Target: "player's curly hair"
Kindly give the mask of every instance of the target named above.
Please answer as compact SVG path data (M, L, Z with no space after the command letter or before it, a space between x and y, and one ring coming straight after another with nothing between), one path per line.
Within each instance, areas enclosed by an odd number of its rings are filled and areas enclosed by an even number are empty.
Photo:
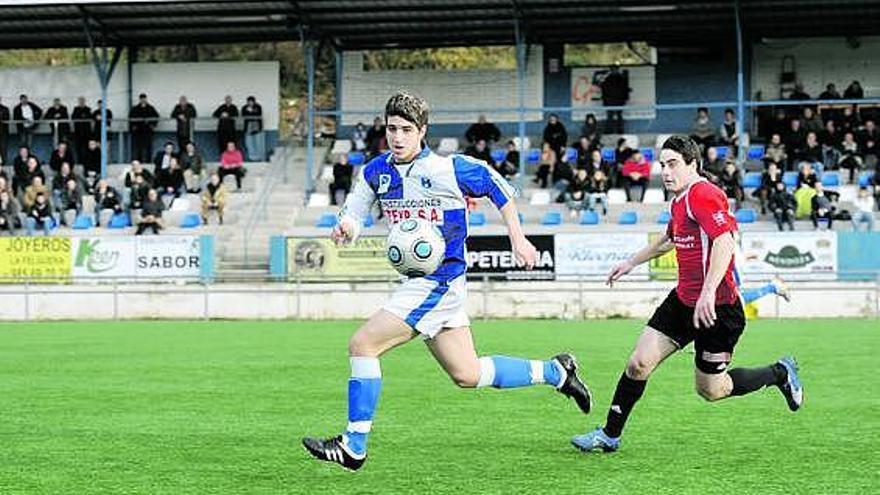
M682 155L683 160L687 164L694 162L699 170L701 163L701 153L699 147L693 139L685 135L672 135L663 144L661 149L668 149L676 152Z
M415 124L420 129L424 128L428 123L429 107L426 101L422 98L404 90L400 90L391 97L387 102L385 108L385 118L387 123L388 117L397 116Z

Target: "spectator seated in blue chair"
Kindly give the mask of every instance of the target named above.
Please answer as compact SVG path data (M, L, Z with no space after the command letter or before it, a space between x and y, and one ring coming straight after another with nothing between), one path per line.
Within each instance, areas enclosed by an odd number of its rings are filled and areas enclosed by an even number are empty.
M47 237L56 224L51 205L45 192L41 191L36 194L34 203L29 207L25 221L25 225L28 236L33 236L37 229L41 229Z
M180 197L186 190L185 179L183 171L176 157L171 157L169 168L160 169L157 173L158 190L161 191L161 200L165 203L166 209L170 207L174 200Z
M61 194L60 198L60 202L57 206L62 225L69 226L75 218L82 213L83 194L77 181L71 178L67 182L64 189Z
M333 166L333 182L328 185L331 205L343 205L347 196L351 191L353 176L353 166L349 160L349 154L343 153L339 153L336 161Z
M102 178L98 183L95 193L95 211L96 225L99 226L105 223L114 215L122 213L124 211L121 197L116 189L109 185L108 181Z
M156 235L158 235L160 229L164 228L162 221L162 213L165 209L165 203L160 199L156 189L150 189L147 195L147 199L144 201L141 213L141 217L137 227L136 235L142 235L148 228Z

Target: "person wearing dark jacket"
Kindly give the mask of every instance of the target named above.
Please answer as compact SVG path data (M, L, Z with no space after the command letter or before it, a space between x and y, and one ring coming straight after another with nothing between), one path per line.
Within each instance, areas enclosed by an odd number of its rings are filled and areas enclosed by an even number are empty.
M49 121L50 130L53 137L53 144L57 145L59 142L68 140L70 129L68 108L62 103L60 98L54 98L52 106L47 109L44 116L45 120Z
M557 158L564 156L563 154L568 141L568 135L565 127L556 114L550 114L548 122L543 131L543 141L551 146L552 150L556 153Z
M138 174L134 176L133 181L129 188L129 208L132 210L141 210L146 199L149 191L153 190L151 186L145 182L145 176Z
M82 211L82 205L83 195L78 183L75 179L71 178L67 182L60 196L60 202L57 207L60 214L61 223L66 226L66 221L64 213L71 210L75 211L75 215L78 216Z
M13 170L12 189L13 195L17 195L21 191L30 184L27 180L28 161L32 156L29 147L25 146L20 146L19 152L13 160Z
M783 224L788 224L791 231L794 231L794 223L795 213L797 209L797 202L793 195L786 190L785 184L780 181L776 185L774 192L769 196L768 207L773 214L777 224L779 232L783 230Z
M486 141L482 139L480 139L466 149L464 154L473 158L484 161L488 164L494 163Z
M343 205L347 196L350 192L352 184L353 167L348 164L348 158L347 153L339 153L336 163L333 166L333 174L334 180L329 186L329 190L330 200L332 205Z
M500 139L500 131L496 125L487 121L485 115L480 114L476 123L470 125L465 134L468 143L475 144L481 140L485 141L488 147L489 146Z
M159 190L163 199L167 199L169 205L185 191L185 180L183 171L178 162L177 158L172 158L170 167L158 171L156 176Z
M142 235L148 228L152 230L154 234L158 235L159 230L163 228L162 221L162 212L166 209L164 204L159 198L156 189L149 189L146 198L143 202L141 212L141 219L137 227L136 235Z
M76 157L76 161L70 163L80 163L86 152L87 146L92 133L92 125L91 110L84 97L78 97L77 104L73 109L72 115L73 123L73 136L74 150Z
M101 141L101 100L96 101L96 107L93 111L91 117L93 123L91 136L99 142ZM108 141L112 138L112 134L110 131L113 117L113 113L111 109L107 107L106 112L107 121L106 124Z
M131 188L135 182L134 178L138 175L142 176L146 184L151 187L154 185L154 176L148 170L144 168L140 161L137 160L133 160L129 169L125 176L124 182L125 188Z
M518 173L520 157L515 144L512 140L507 142L507 150L504 159L498 163L491 163L492 167L501 175L506 179L508 179Z
M0 230L5 230L10 235L14 235L15 229L21 228L21 207L15 197L11 195L8 190L0 190Z
M172 159L177 159L178 155L174 150L174 144L169 141L165 143L163 150L157 152L153 160L154 167L153 176L158 177L161 170L169 168Z
M193 136L193 129L194 121L197 116L196 108L187 100L186 96L181 96L178 103L173 109L171 114L171 118L176 120L176 132L179 149L184 149L186 143L191 141Z
M74 173L69 162L63 162L59 171L52 179L51 185L53 201L58 205L61 201L61 195L65 188L68 180L75 180L82 190L85 184L82 179Z
M9 131L9 123L11 116L9 108L0 103L0 165L6 165L8 157L7 150Z
M628 84L628 78L620 70L619 65L615 65L610 68L609 73L605 76L600 85L602 96L603 106L621 106L626 105L631 90ZM623 110L607 110L606 133L613 134L624 134Z
M827 228L830 230L832 226L835 209L829 196L825 194L821 181L815 185L816 193L811 200L811 212L810 216L815 230L819 228L818 223L820 219L827 221Z
M242 107L241 113L244 129L243 129L245 145L245 150L249 161L261 161L266 159L264 136L263 131L262 108L256 101L254 96L248 96L246 105Z
M773 162L767 164L767 168L762 174L761 185L751 194L759 199L762 215L766 214L769 197L776 191L776 183L782 183L782 174L777 164Z
M19 137L20 144L32 149L33 134L37 127L42 116L43 112L41 108L28 100L27 96L23 94L20 97L20 103L13 110L13 118L16 122L16 126Z
M95 200L95 211L96 225L100 227L101 216L101 212L105 210L112 210L114 215L123 212L122 199L116 189L109 185L107 181L103 179L99 181L94 194Z
M54 216L52 211L52 207L45 193L41 192L36 194L34 203L27 208L27 215L25 219L25 225L28 236L33 236L36 229L39 228L43 230L45 235L48 236L54 223Z
M224 103L219 106L213 113L213 117L218 119L217 126L217 135L218 157L226 148L226 143L231 142L237 142L236 133L236 120L239 115L238 108L232 102L232 97L228 95L224 98Z
M56 174L60 171L62 163L75 164L75 159L66 141L60 141L50 156L49 165L50 169Z
M147 101L147 94L141 93L137 104L132 107L129 113L129 128L132 138L132 152L133 160L137 160L141 162L148 162L152 157L152 144L154 131L159 119L159 115L155 108Z
M99 176L101 173L101 149L98 141L93 138L88 141L87 148L81 160L86 177L93 176Z

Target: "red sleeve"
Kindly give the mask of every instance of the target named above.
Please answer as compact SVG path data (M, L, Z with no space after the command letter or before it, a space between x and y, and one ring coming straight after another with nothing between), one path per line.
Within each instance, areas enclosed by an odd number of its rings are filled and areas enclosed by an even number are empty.
M705 231L712 240L727 232L733 232L737 230L735 218L729 212L729 207L726 195L717 187L705 182L694 186L688 194L688 205L692 215L703 231Z

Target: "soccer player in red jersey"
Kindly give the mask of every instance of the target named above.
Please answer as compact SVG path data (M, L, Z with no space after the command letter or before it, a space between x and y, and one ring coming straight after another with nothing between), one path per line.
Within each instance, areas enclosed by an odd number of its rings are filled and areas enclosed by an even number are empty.
M785 397L791 411L797 411L803 402L803 393L794 358L786 357L771 365L757 368L728 368L736 344L745 326L745 318L733 274L736 222L730 213L724 192L699 175L700 149L690 137L673 135L663 144L660 156L664 186L675 195L671 205L671 219L664 234L629 259L615 266L608 276L607 283L611 285L634 268L675 248L678 265L678 284L657 309L640 336L616 388L605 426L573 438L572 443L582 451L600 450L610 452L618 450L624 425L635 404L643 394L649 376L668 356L693 342L695 351L695 378L697 393L709 402L756 391L766 386L777 386Z

